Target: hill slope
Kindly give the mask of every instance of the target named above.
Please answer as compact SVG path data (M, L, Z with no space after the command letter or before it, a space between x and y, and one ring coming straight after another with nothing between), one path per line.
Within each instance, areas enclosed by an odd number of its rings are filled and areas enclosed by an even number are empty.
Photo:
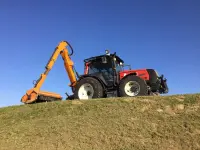
M8 107L0 109L0 150L33 149L42 149L40 150L51 149L67 150L74 149L96 149L101 150L118 149L122 150L137 149L135 150L146 149L151 150L160 149L181 150L200 149L200 94L194 95L184 95L160 97L148 97L126 98L117 98L83 101L67 101L17 106Z

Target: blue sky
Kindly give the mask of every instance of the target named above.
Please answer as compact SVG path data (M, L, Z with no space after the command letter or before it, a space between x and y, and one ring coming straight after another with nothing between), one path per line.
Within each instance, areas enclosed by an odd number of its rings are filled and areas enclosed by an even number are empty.
M72 0L42 1L36 0L32 1L22 0L16 1L12 0L8 1L0 1L0 45L1 57L0 62L1 66L0 91L1 98L0 102L0 106L18 105L22 96L29 89L33 87L32 81L38 78L43 71L46 64L54 49L60 41L65 40L69 41L73 47L75 52L72 58L79 73L83 73L83 59L92 56L103 54L106 48L113 52L115 52L124 59L127 64L131 64L133 69L148 68L155 68L160 74L164 74L168 80L170 90L170 94L196 93L200 91L200 63L199 59L200 53L200 1L196 0L188 1L190 0L162 0L142 0L138 1L134 0L126 0L122 1L106 0L97 1L91 0ZM58 93L65 97L65 92L72 92L68 86L69 80L64 68L62 59L59 57L41 89Z

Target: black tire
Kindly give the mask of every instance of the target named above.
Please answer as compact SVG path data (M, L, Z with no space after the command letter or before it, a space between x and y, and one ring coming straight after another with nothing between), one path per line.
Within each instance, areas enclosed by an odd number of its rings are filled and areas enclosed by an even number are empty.
M104 96L104 91L102 86L100 82L96 79L92 77L86 77L84 78L79 81L78 82L74 90L74 98L76 99L80 99L79 96L79 94L78 93L81 86L87 83L91 85L94 91L92 98L92 99L97 98L103 98Z
M137 91L139 91L138 94L134 95L135 96L144 96L148 95L148 89L147 85L145 81L139 77L134 75L130 75L126 77L120 81L119 90L118 88L119 96L122 97L134 97L130 95L127 95L126 91L125 93L125 87L127 83L131 81L136 81L134 82L138 83L138 85L140 89Z

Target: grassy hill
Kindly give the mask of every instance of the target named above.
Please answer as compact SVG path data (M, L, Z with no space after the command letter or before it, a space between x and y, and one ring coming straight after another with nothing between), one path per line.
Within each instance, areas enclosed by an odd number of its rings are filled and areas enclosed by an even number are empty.
M158 97L117 98L83 101L67 101L16 106L1 108L0 111L0 150L21 150L25 149L30 150L69 150L73 149L78 150L80 149L85 150L95 149L96 150L108 150L112 149L121 150L140 150L144 149L153 150L195 150L200 149L200 94L195 94L193 95L182 95Z

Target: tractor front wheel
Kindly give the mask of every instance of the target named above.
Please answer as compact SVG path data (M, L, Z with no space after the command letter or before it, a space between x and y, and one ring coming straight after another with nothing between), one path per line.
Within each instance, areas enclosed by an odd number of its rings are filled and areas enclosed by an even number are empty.
M98 98L102 98L104 95L103 88L100 82L94 78L92 77L86 77L82 79L77 83L77 84L75 88L74 94L74 98L77 99L84 100Z
M139 77L134 75L131 75L121 80L119 87L119 96L122 97L126 97L143 96L148 95L148 89L145 81Z

